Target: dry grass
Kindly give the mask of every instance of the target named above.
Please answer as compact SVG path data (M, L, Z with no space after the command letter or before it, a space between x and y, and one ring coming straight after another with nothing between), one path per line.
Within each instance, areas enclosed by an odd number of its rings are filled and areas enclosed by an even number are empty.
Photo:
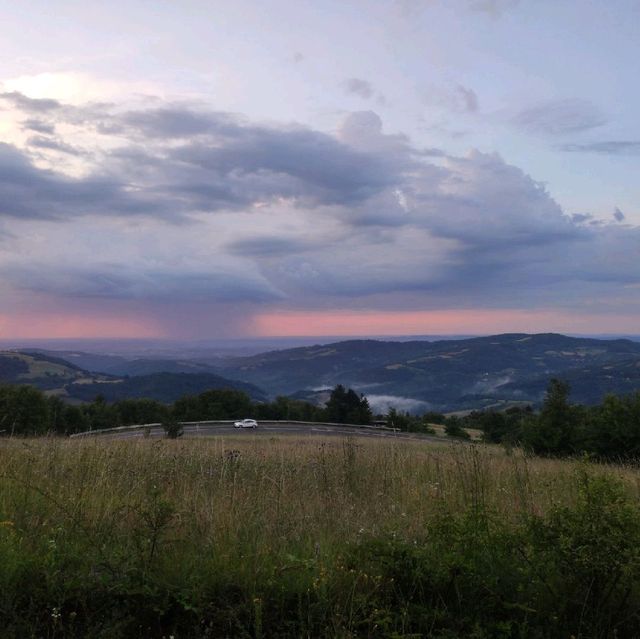
M463 428L469 435L471 440L476 442L480 442L483 437L483 431L478 429L470 428ZM435 435L445 438L447 435L444 426L440 424L430 423L427 425L434 431Z
M31 534L55 520L59 525L103 530L107 525L113 535L127 535L151 497L169 502L174 512L167 526L172 536L186 543L206 544L233 552L239 539L246 539L257 554L289 552L293 545L310 547L340 545L364 533L398 532L405 536L419 535L430 518L443 511L462 511L476 500L505 519L513 519L529 513L543 513L553 504L571 504L575 497L573 477L577 462L528 458L518 451L508 455L497 447L421 443L281 437L272 439L244 437L173 441L133 441L39 439L5 441L0 448L0 518ZM620 476L635 496L640 495L640 474L631 467L601 467L603 472ZM31 506L37 501L37 513Z
M47 581L46 600L77 601L80 584L84 593L100 592L107 598L116 588L147 588L151 582L155 592L175 592L180 601L197 602L205 584L210 590L227 577L248 597L264 588L282 588L282 593L319 588L327 567L341 565L341 554L364 539L400 539L419 544L429 537L430 525L446 516L481 510L516 530L531 515L542 515L560 506L575 506L580 483L574 479L583 462L528 458L519 451L508 453L497 447L461 444L280 437L270 439L245 435L240 437L150 441L34 439L0 441L0 560L3 564L0 590L20 592L18 574L34 574ZM589 472L618 477L635 504L640 497L640 475L634 467L597 466ZM19 621L32 603L17 603L18 593L4 604ZM327 593L322 601L329 616L337 605ZM345 587L344 602L354 595L356 586ZM251 618L255 634L260 619ZM334 575L333 589L343 579Z

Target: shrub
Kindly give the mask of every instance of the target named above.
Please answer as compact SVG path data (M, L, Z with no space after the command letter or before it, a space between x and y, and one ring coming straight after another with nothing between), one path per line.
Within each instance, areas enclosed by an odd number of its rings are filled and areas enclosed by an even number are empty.
M470 436L466 430L462 426L461 420L455 416L451 416L446 421L445 428L445 432L448 436L453 437L464 439L470 439Z
M583 466L579 471L579 491L575 506L556 506L546 517L533 519L530 525L532 555L531 561L536 567L536 578L543 587L541 607L553 612L559 627L578 636L595 637L640 635L640 513L627 496L621 483L612 477L594 476Z
M172 439L176 439L182 436L184 432L182 424L172 417L168 417L162 424L164 430L167 438Z

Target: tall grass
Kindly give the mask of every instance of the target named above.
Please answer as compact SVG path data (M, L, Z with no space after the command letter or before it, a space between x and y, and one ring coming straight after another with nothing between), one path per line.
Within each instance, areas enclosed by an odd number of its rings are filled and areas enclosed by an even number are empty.
M130 441L39 439L2 441L0 445L0 637L336 637L467 636L471 637L638 636L638 572L640 475L633 466L591 466L587 462L532 459L515 450L511 455L493 447L343 439L240 437L174 441Z

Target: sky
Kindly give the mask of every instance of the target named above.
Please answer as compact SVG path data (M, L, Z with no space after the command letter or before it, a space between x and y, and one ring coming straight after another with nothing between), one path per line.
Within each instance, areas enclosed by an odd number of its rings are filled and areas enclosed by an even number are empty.
M485 334L503 332L638 333L640 313L640 0L220 0L0 1L0 338L206 338L321 335Z

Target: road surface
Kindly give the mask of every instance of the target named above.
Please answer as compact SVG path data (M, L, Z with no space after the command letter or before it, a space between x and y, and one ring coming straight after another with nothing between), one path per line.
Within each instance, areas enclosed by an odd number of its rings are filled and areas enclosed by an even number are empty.
M385 429L347 425L338 425L284 422L272 422L260 423L256 429L247 429L235 428L232 423L207 422L187 423L183 426L183 437L231 436L277 436L281 435L310 436L354 436L366 438L402 440L419 440L437 442L448 441L441 437L425 435L416 433L408 433ZM103 432L81 433L71 437L78 437L97 436L115 439L141 439L145 437L145 430L149 431L149 437L158 438L166 437L163 428L157 424L150 427L143 427L112 429Z

